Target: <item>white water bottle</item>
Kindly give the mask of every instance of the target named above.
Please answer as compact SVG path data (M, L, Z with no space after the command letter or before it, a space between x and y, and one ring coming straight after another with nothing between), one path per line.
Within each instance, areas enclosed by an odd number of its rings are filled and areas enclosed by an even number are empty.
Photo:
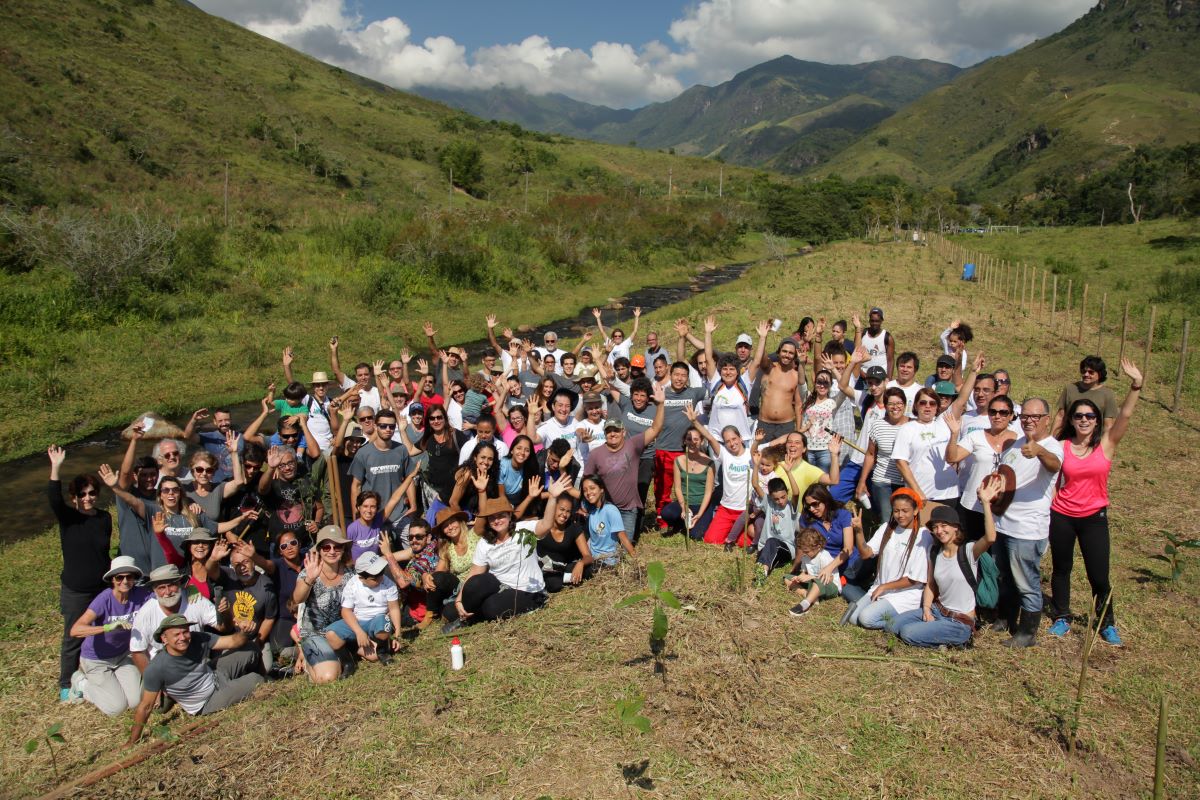
M458 637L453 637L450 649L452 670L462 670L464 663L464 655L462 646Z

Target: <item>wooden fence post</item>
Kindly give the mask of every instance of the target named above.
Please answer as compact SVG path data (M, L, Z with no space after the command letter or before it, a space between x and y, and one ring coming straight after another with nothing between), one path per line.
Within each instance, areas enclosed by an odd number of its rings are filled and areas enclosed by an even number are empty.
M1050 317L1051 327L1053 330L1057 330L1057 307L1058 285L1058 276L1056 273L1053 277L1052 295L1052 299L1050 311Z
M1187 351L1190 328L1190 320L1185 320L1183 330L1181 350L1174 397L1172 408L1173 413L1179 411L1184 375L1187 362Z
M1020 272L1021 294L1019 308L1024 311L1026 307L1026 266L1023 262L1020 266Z
M1104 321L1106 313L1107 293L1106 290L1102 296L1102 303L1099 320L1098 329L1098 342L1096 352L1099 356L1102 352L1103 330Z
M1084 325L1086 316L1086 306L1089 287L1085 282L1080 305L1080 317L1079 330L1077 340L1077 346L1082 348L1083 344Z
M1128 335L1130 302L1128 299L1125 303L1119 352L1118 361L1118 366L1124 358L1126 343Z
M1069 325L1073 296L1073 279L1069 278L1068 280L1067 293L1064 312L1064 325Z
M1041 269L1041 285L1039 303L1039 318L1044 318L1046 314L1045 298L1047 285L1047 276L1045 268Z
M1150 363L1152 355L1152 344L1155 326L1156 306L1152 305L1150 310L1150 314L1146 340L1143 368L1144 372L1147 376L1150 372Z

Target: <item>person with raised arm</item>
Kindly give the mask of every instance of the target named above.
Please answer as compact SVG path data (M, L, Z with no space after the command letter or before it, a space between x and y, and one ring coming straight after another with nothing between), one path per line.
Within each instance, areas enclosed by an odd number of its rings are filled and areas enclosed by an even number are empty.
M771 441L796 430L797 420L802 408L803 396L807 381L796 342L789 338L782 340L776 352L778 361L773 361L765 355L765 340L770 330L770 322L764 321L757 326L760 337L759 346L754 358L762 374L758 429L763 430L767 441Z
M640 321L641 307L634 307L633 312L633 325L631 333L627 336L621 328L614 327L609 335L603 327L600 308L593 308L592 312L600 338L604 344L604 348L608 353L606 360L609 365L613 364L617 358L623 357L627 359L631 357L632 347L635 342Z
M1100 636L1109 645L1122 646L1123 642L1117 630L1111 597L1110 566L1111 548L1108 513L1108 484L1117 447L1126 434L1143 385L1143 375L1131 360L1122 359L1121 370L1130 378L1131 386L1111 426L1105 431L1103 409L1087 396L1074 400L1067 409L1059 438L1064 444L1059 487L1051 506L1049 539L1052 559L1051 604L1054 621L1049 633L1061 637L1070 631L1070 582L1076 541L1082 555L1093 597L1093 612L1101 616Z
M737 429L731 426L723 429L721 441L714 437L700 421L699 415L694 407L688 406L684 412L694 428L703 436L718 455L717 461L721 469L722 495L704 537L705 542L718 545L731 544L729 537L735 534L735 526L745 516L751 488L750 477L752 457Z
M736 358L729 355L715 356L712 345L712 335L718 326L715 315L709 315L704 321L704 350L707 361L716 365L716 373L706 386L709 396L709 409L708 430L715 436L727 426L736 427L745 442L750 440L753 424L749 412L748 401L760 359L765 349L766 335L769 331L769 323L760 323L758 327L759 335L758 348L746 372L742 374Z
M639 493L639 473L642 454L646 447L653 444L662 430L665 412L665 396L660 388L654 391L655 413L651 426L643 432L628 435L624 422L619 416L611 416L602 423L603 443L591 447L584 466L584 475L598 475L603 478L609 500L619 510L625 530L631 540L636 542L640 531L639 524L643 516L644 492Z
M119 537L118 549L121 554L132 557L136 565L145 573L168 563L164 552L154 539L148 521L134 511L120 496L115 496ZM160 473L158 462L151 456L136 457L136 449L144 434L141 425L133 425L130 429L129 441L118 474L118 486L141 500L153 500Z
M341 370L339 355L339 337L335 335L329 340L331 370L341 390L346 391L356 390L360 396L360 407L368 407L377 411L381 406L381 400L378 389L372 385L372 372L371 365L366 362L360 362L355 365L353 379Z

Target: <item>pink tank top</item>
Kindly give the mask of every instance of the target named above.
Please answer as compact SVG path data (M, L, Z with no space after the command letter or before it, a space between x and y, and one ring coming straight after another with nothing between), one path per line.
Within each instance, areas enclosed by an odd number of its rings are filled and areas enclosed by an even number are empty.
M1089 454L1082 458L1075 455L1070 442L1064 442L1064 453L1058 491L1052 503L1052 510L1071 517L1087 517L1108 506L1107 482L1112 466L1112 461L1105 456L1102 448L1098 446Z

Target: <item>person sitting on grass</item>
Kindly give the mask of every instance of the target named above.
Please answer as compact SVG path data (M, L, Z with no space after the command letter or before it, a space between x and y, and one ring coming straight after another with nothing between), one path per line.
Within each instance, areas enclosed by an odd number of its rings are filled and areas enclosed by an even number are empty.
M567 585L578 585L594 573L593 558L589 545L586 530L580 522L573 520L575 508L574 501L567 492L571 485L570 476L560 475L559 479L548 487L550 501L546 503L543 518L537 522L534 532L538 539L537 555L542 566L547 592L554 593L560 591Z
M388 536L381 538L382 556L387 560L389 573L400 591L402 611L401 622L404 627L414 626L423 629L432 622L432 616L426 602L430 592L434 592L436 588L433 576L439 564L439 550L428 522L418 518L411 523L407 532L409 546L395 551Z
M481 540L476 545L471 568L461 583L457 600L453 605L446 605L442 611L447 621L442 631L448 634L463 624L504 619L540 608L546 599L541 567L532 548L527 547L524 538L516 535L511 504L503 497L484 500L475 521L475 529Z
M798 535L797 548L799 556L793 575L785 580L785 588L802 596L801 602L790 609L789 614L797 617L806 615L819 601L836 597L841 591L840 581L836 573L835 561L825 548L825 539L821 531L814 528L803 528Z
M616 566L622 548L631 559L636 559L633 539L625 525L625 515L609 500L607 488L603 479L597 475L588 475L583 478L581 485L583 496L582 511L586 516L588 538L587 545L596 565L605 567Z
M385 664L390 663L390 653L398 651L400 642L394 635L400 630L400 609L398 589L394 581L384 574L388 561L374 552L365 552L355 561L355 573L344 586L341 598L341 619L328 626L325 631L325 638L334 651L341 650L352 638L357 644L357 652L360 658Z
M794 559L796 543L795 538L797 514L791 503L787 486L781 478L773 477L767 482L766 491L762 492L756 473L753 478L755 491L760 494L758 502L763 521L762 531L757 540L759 573L755 579L755 586L762 586L773 569L790 563Z
M253 621L238 623L238 630L228 635L191 631L191 620L181 614L173 614L166 617L155 630L154 637L163 648L151 661L144 673L142 697L134 713L134 721L126 747L136 744L161 692L173 699L190 715L206 715L220 711L246 699L264 679L262 675L252 672L235 676L209 666L211 651L241 648L248 641L253 629Z
M860 556L865 559L878 555L876 574L871 591L848 609L842 620L870 629L883 629L886 623L906 612L920 607L928 570L928 560L924 554L933 541L929 531L921 527L918 516L921 501L913 490L903 487L894 491L889 498L892 509L891 519L879 527L869 543L862 541L862 530L856 530Z
M920 647L961 646L969 642L976 628L976 603L975 588L966 576L964 567L977 577L979 559L997 539L991 503L1000 493L1004 481L998 477L986 480L978 488L977 493L983 510L985 535L973 543L969 543L958 511L950 506L938 505L932 510L928 526L937 542L930 550L927 582L924 589L920 608L907 611L888 621L887 629L909 645Z

